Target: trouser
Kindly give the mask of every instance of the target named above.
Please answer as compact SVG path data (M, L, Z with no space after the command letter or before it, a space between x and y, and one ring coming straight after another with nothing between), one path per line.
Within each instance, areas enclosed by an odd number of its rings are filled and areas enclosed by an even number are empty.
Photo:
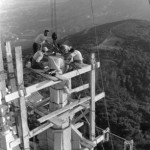
M44 69L44 66L42 62L37 62L33 59L32 58L32 63L31 67L34 69Z
M40 49L41 45L37 43L34 42L33 45L33 54L34 54Z
M81 60L74 60L74 61L67 65L66 64L65 72L72 71L73 70L82 68L83 61Z

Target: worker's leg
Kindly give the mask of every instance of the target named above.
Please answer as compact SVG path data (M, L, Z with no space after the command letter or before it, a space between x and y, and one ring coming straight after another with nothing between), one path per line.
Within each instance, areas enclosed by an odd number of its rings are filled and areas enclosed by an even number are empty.
M32 63L32 68L35 69L44 69L44 65L40 62L36 62L33 58Z

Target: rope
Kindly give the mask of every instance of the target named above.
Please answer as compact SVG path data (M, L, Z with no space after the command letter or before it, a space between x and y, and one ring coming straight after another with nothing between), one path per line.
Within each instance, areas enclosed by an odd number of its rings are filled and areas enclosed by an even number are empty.
M111 132L109 132L109 134L114 136L121 140L126 141L128 141L126 139L119 136ZM105 130L99 127L97 125L96 128L97 129L101 131L103 131ZM81 119L84 123L89 124L87 122L82 119Z
M57 32L57 20L56 15L57 17L56 10L56 0L54 0L54 26L56 34Z
M51 16L51 20L50 18L51 22L51 33L55 32L53 31L57 32L57 19L56 6L56 0L50 0L50 4Z
M95 40L97 46L98 44L97 29L95 23L94 11L93 6L93 0L90 0L91 4L91 8L93 21L93 25L95 30L94 29L95 33ZM104 102L106 113L108 126L110 129L111 131L109 118L107 104L105 97L104 98ZM104 86L103 76L101 66L100 69L100 75L102 82L102 87L103 93L105 91ZM114 147L111 135L110 138L111 142L112 150L114 150ZM98 52L98 59L100 63L100 57L99 50L97 50Z

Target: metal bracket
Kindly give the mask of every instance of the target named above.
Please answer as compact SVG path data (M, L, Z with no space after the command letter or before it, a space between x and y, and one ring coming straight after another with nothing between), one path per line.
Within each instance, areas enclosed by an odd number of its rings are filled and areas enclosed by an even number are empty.
M133 140L127 141L128 140L124 141L124 150L127 150L129 147L129 150L133 150L133 144L134 144Z
M25 88L23 83L19 85L18 84L18 89L19 97L22 97L27 95L26 88ZM23 91L23 95L22 92L21 91Z
M11 79L15 78L15 73L14 72L10 72L8 75L9 79Z
M109 128L105 128L107 129L103 131L104 139L103 143L104 142L108 142L109 140L109 135L110 129Z
M96 63L95 58L92 58L91 61L92 70L95 70L96 66Z

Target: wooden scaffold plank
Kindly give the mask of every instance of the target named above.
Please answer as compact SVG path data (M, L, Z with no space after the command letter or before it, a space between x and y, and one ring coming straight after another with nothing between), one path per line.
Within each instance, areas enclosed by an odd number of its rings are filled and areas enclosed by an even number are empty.
M21 139L22 139L23 148L26 149L30 150L29 141L29 129L27 123L27 112L25 98L25 91L24 93L20 92L20 90L24 91L23 73L22 55L22 52L21 47L16 47L15 49L16 63L17 79L18 87L19 97L20 95L19 99L20 107L21 123L22 131L22 135Z

